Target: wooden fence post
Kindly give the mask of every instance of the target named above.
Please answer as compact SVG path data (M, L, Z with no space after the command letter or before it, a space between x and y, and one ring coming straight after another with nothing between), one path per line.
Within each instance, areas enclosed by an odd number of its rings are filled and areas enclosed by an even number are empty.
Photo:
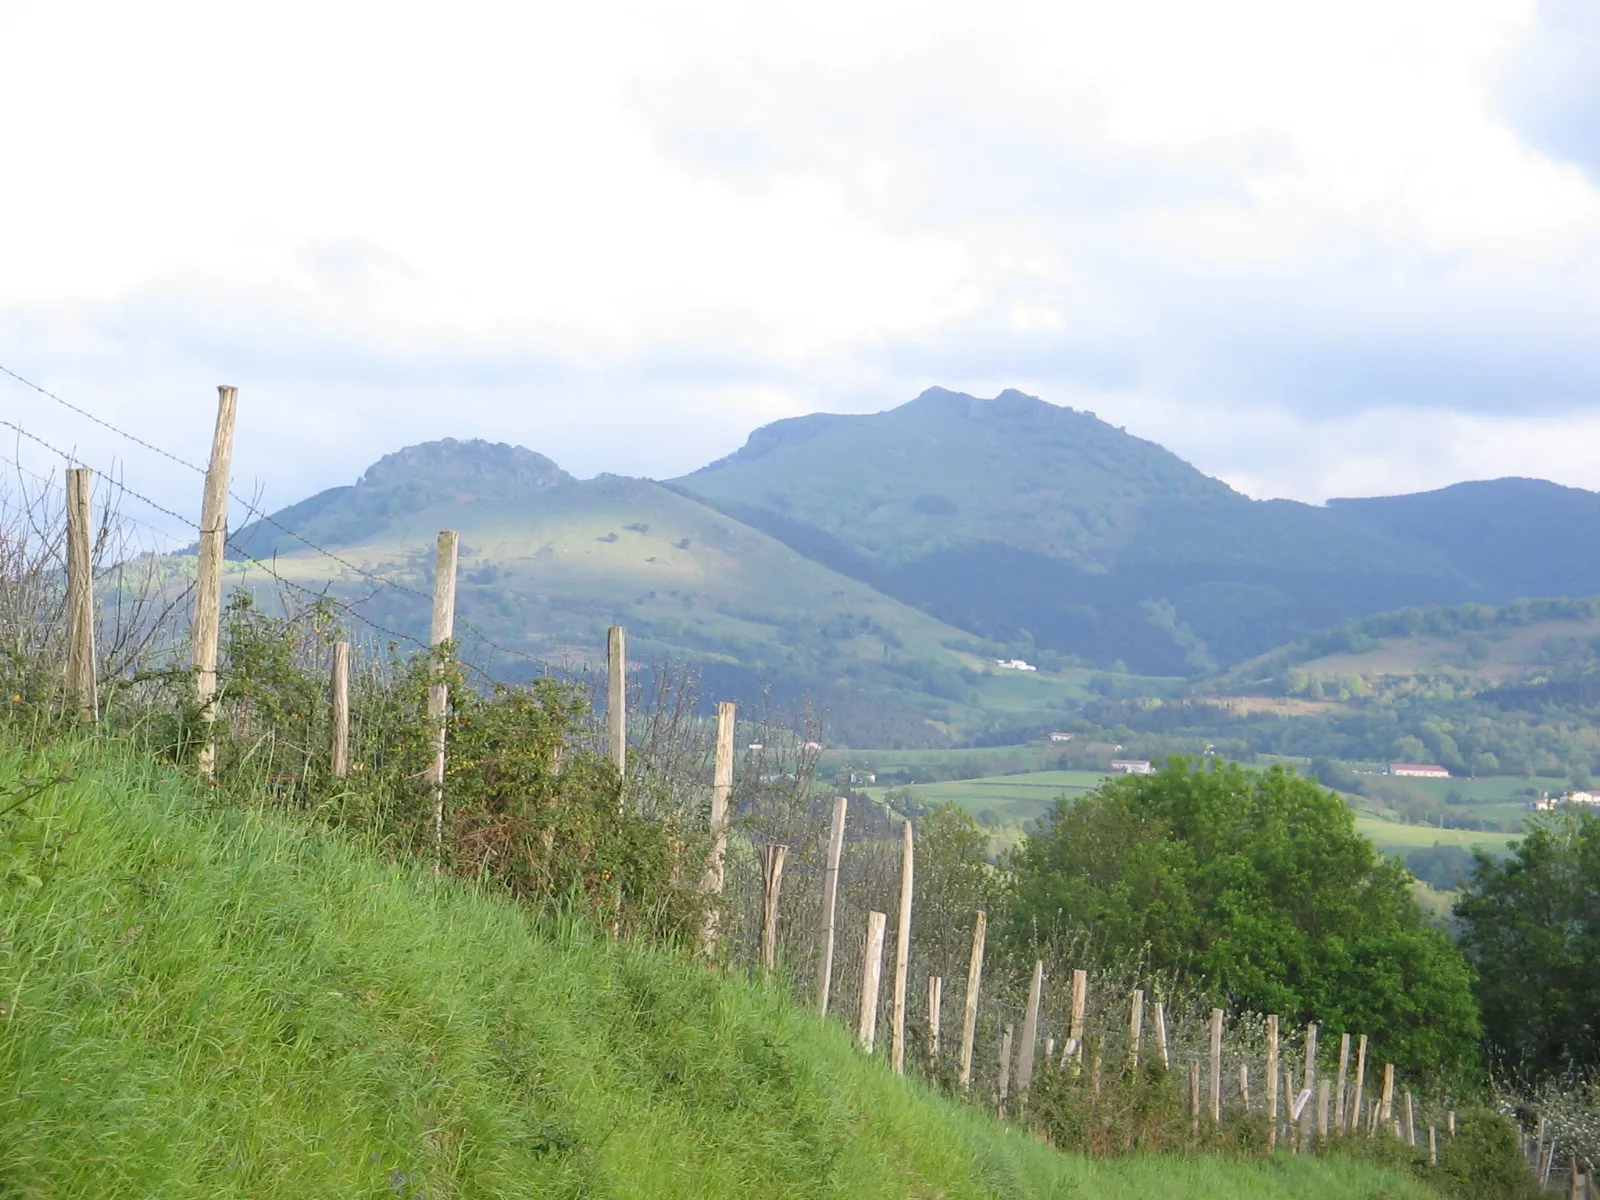
M443 868L444 783L446 752L446 728L448 709L448 687L444 677L445 667L442 661L434 666L436 681L429 689L427 703L434 748L434 760L424 775L433 792L433 829L436 855L435 874ZM436 648L452 640L453 632L459 537L457 531L445 530L438 534L430 640L430 646Z
M761 965L764 972L770 972L775 965L776 956L780 891L788 846L779 844L770 844L763 849L763 914L760 951Z
M914 872L914 835L911 820L905 820L903 828L903 844L901 884L896 937L895 972L892 1014L891 1047L891 1065L894 1074L903 1074L904 1068L906 1015Z
M998 1113L1003 1119L1005 1113L1005 1103L1009 1093L1011 1052L1013 1042L1014 1026L1008 1023L1004 1028L1000 1049L999 1073L997 1081Z
M224 385L218 387L219 403L211 454L205 479L198 550L194 620L190 631L197 707L204 731L198 757L199 770L206 779L215 777L215 742L211 727L215 721L216 670L220 632L221 593L227 531L228 494L238 389Z
M331 705L332 727L330 759L330 769L333 778L345 778L349 771L349 723L350 717L349 688L350 642L341 640L333 645L331 680Z
M1222 1008L1214 1008L1211 1015L1210 1028L1210 1098L1211 1118L1214 1125L1220 1125L1221 1101L1222 1043L1223 1025L1225 1013Z
M970 1083L986 933L986 912L978 911L975 917L964 1006L961 1052L958 1076L958 1083L963 1091L969 1090Z
M929 976L928 981L928 1000L929 1054L931 1064L937 1065L940 1051L941 1017L942 1009L942 976Z
M1303 1078L1303 1088L1308 1097L1315 1092L1317 1085L1317 1051L1319 1027L1318 1023L1313 1021L1307 1025L1305 1048L1305 1066ZM1301 1129L1300 1140L1302 1147L1309 1148L1311 1140L1312 1122L1313 1115L1308 1101L1301 1114Z
M1415 1119L1413 1093L1408 1089L1405 1093L1405 1106L1406 1138L1408 1145L1415 1147L1416 1142Z
M1242 1105L1247 1112L1250 1105L1250 1094L1249 1067L1247 1062L1240 1062L1240 1090Z
M1190 1059L1189 1064L1189 1102L1191 1121L1191 1134L1197 1136L1199 1131L1200 1105L1200 1065L1198 1059Z
M1384 1068L1380 1115L1383 1126L1387 1128L1393 1116L1394 1068L1393 1063L1386 1063Z
M1341 1034L1335 1103L1333 1130L1336 1135L1341 1135L1345 1132L1347 1099L1346 1092L1350 1050L1350 1034L1346 1032Z
M1138 1067L1142 1036L1143 1011L1145 995L1143 989L1134 989L1130 1004L1129 1045L1129 1068L1136 1071Z
M92 515L91 508L92 474L87 468L69 468L66 474L66 573L67 583L66 606L67 638L66 676L69 691L76 703L80 720L87 722L98 721L98 705L96 679L95 624L91 548Z
M1155 1006L1155 1017L1158 1048L1161 1057L1163 1069L1170 1070L1170 1062L1166 1019L1163 1001L1156 1001Z
M620 779L626 779L627 737L626 663L625 628L618 624L608 628L607 657L608 674L607 702L608 753Z
M1084 1025L1086 1009L1087 972L1083 969L1074 969L1072 977L1071 1004L1068 1042L1063 1054L1063 1067L1068 1056L1081 1065L1083 1051Z
M1330 1083L1327 1079L1323 1078L1317 1081L1318 1096L1317 1105L1316 1132L1319 1139L1326 1139L1329 1134L1330 1104Z
M858 1031L859 1044L865 1053L872 1054L874 1047L887 915L877 911L869 911L868 919Z
M1266 1016L1266 1102L1268 1117L1268 1149L1273 1149L1276 1145L1278 1129L1279 1055L1279 1018L1275 1014Z
M1025 1104L1033 1072L1039 1015L1042 998L1043 962L1037 959L1032 975L1022 1031L1022 1041L1017 1056L1016 1087L1020 1102Z
M1368 1035L1362 1033L1358 1039L1357 1058L1351 1109L1349 1116L1349 1131L1353 1135L1360 1131L1361 1112L1364 1102L1364 1077L1368 1045Z
M727 836L729 821L729 804L733 783L734 738L736 719L736 705L730 702L719 702L717 706L714 761L709 822L712 844L710 856L702 886L703 895L720 897L724 889ZM713 905L707 912L701 938L702 953L714 955L718 938L718 913Z
M1430 1124L1428 1127L1428 1138L1430 1165L1438 1166L1437 1140L1437 1132L1436 1125Z
M820 1015L826 1016L829 1008L835 937L835 918L839 871L846 817L847 797L836 797L827 858L823 878L823 897L818 935L819 942L818 1006Z

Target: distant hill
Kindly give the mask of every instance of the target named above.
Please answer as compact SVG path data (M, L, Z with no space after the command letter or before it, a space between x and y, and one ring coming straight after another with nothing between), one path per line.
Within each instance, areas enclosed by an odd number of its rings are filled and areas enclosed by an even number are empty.
M1093 669L1189 679L1214 674L1347 623L1399 610L1600 594L1600 494L1518 478L1463 484L1424 494L1312 504L1250 500L1166 450L1095 417L1010 390L988 400L936 388L892 410L867 415L813 414L764 426L733 454L666 484L606 475L582 482L525 447L448 439L388 454L352 485L330 489L237 532L235 543L307 583L328 582L377 621L418 634L427 627L423 600L369 583L306 547L307 540L381 576L427 590L435 531L459 527L464 537L461 615L498 643L552 662L592 660L610 622L626 623L642 656L693 660L725 694L826 697L857 745L926 745L1048 726L1078 701ZM993 657L1023 657L1048 669L1025 678L995 671Z
M1023 638L1104 666L1119 660L1137 672L1190 674L1235 662L1346 618L1408 606L1473 599L1481 589L1470 570L1375 509L1250 500L1160 447L1086 414L1010 390L988 400L936 388L888 412L858 416L820 414L778 422L756 431L740 451L671 483L824 562L972 632L1008 643Z
M559 665L599 661L608 624L627 625L633 661L689 661L718 697L797 704L805 696L827 713L834 740L861 745L941 746L958 727L982 723L982 702L971 685L981 682L944 643L972 641L959 630L801 554L759 530L651 481L606 475L581 482L531 450L480 442L446 441L408 448L379 461L353 486L333 488L239 530L231 540L245 552L306 587L328 586L380 626L425 637L429 604L410 591L382 586L307 547L307 540L371 575L428 594L437 530L458 529L462 539L457 609L466 652L496 660L495 674L508 678L540 669L517 654ZM1041 706L1069 683L1029 679ZM473 631L517 653L509 656L483 644Z
M1600 592L1600 494L1536 479L1505 478L1496 480L1467 482L1424 493L1375 498L1330 500L1329 509L1375 531L1440 554L1452 568L1471 581L1481 603L1504 604L1521 597L1584 596Z

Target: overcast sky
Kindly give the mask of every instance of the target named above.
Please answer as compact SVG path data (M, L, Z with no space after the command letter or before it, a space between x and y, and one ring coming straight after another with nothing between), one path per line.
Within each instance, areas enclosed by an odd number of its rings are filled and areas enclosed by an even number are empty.
M204 457L219 382L241 388L237 477L276 505L353 478L379 454L422 439L478 436L532 446L581 476L604 470L668 478L734 449L757 424L807 411L879 411L937 384L990 396L1008 385L1097 414L1172 449L1252 495L1307 499L1418 490L1462 479L1524 473L1600 489L1600 5L1593 0L1172 0L754 4L74 3L70 0L0 0L0 363L176 452ZM190 512L199 505L193 479L1 377L0 414L101 464L122 461L131 483Z

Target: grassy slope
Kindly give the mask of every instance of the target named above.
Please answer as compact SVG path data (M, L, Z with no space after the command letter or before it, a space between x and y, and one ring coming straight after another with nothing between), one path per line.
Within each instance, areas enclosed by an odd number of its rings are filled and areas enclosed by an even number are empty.
M466 616L495 633L523 640L530 632L549 640L591 645L594 629L614 620L651 625L658 639L694 648L699 638L770 639L773 628L760 618L824 620L841 614L868 618L897 635L911 653L944 655L940 641L963 636L959 631L803 557L769 537L649 481L606 477L549 489L510 508L491 500L440 503L397 517L378 530L340 548L341 555L378 574L399 573L426 591L424 564L431 566L431 548L439 528L461 531L461 606ZM291 577L308 581L327 578L332 563L304 550L279 557L278 568ZM836 648L849 657L882 658L881 638L836 639ZM496 575L480 584L473 576L491 563Z
M0 1193L21 1196L853 1196L1318 1197L1422 1195L1415 1187L1358 1163L1287 1159L1256 1165L1177 1159L1093 1163L1058 1154L969 1110L937 1099L852 1052L843 1031L797 1011L774 992L713 975L671 955L594 940L571 928L540 931L514 906L468 887L370 861L340 842L269 816L205 812L176 778L149 764L80 749L75 777L7 819L0 956ZM55 767L0 749L0 788Z

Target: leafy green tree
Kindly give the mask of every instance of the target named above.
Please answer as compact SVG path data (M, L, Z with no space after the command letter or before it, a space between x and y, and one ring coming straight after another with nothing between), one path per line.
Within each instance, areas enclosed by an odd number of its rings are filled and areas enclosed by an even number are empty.
M1390 748L1390 754L1393 761L1415 763L1421 762L1426 758L1428 753L1421 740L1413 736L1407 735L1396 739Z
M988 913L992 922L1002 917L999 907L1004 901L1005 876L987 859L989 835L971 816L948 802L925 810L916 820L915 902L913 908L913 945L929 957L932 969L950 978L964 971L969 954L974 914L980 910Z
M1600 1066L1600 894L1594 883L1600 876L1600 815L1567 810L1532 816L1511 856L1498 862L1479 855L1471 880L1454 910L1462 928L1461 942L1478 975L1477 990L1489 1046L1505 1065L1538 1076L1559 1072L1568 1065Z
M1013 855L1015 901L1008 936L1019 947L1035 937L1084 935L1108 958L1141 951L1155 970L1182 969L1230 1008L1278 1013L1291 1021L1320 1020L1330 1030L1370 1033L1398 1065L1434 1070L1471 1066L1475 1058L1479 1027L1469 965L1444 933L1429 923L1410 891L1410 875L1355 832L1352 813L1340 798L1280 767L1261 773L1215 764L1200 770L1178 761L1156 776L1116 779L1072 805L1059 801L1048 829L1026 838Z

